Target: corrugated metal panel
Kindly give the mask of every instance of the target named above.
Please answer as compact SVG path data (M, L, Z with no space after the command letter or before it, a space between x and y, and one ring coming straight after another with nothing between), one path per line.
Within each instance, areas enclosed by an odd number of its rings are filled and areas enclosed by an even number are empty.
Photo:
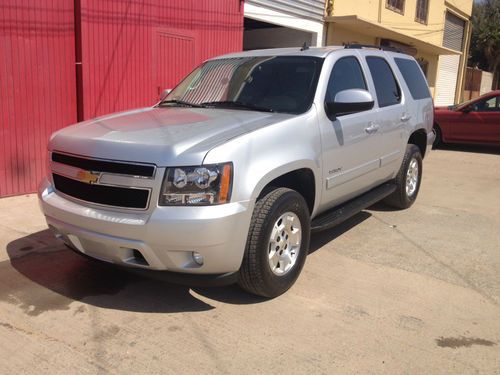
M243 7L240 0L124 0L81 0L81 7L83 98L84 117L88 118L128 108L150 105L158 98L158 89L170 88L189 71L202 61L213 56L242 49L243 17Z
M74 53L74 22L73 1L63 0L40 1L36 0L12 1L3 0L0 9L0 196L34 192L46 170L46 146L48 138L53 131L76 121Z
M323 22L325 4L325 0L246 0L247 3L285 13L291 15L316 21Z
M463 51L463 42L465 25L465 21L449 12L447 12L446 15L444 33L443 42L443 46L457 51Z
M454 104L457 79L460 60L460 55L440 55L439 60L438 77L436 85L436 90L435 105L440 106L445 106Z
M153 60L158 96L166 88L172 89L177 83L179 76L185 76L190 72L197 61L195 57L196 53L196 48L195 35L187 35L186 31L181 31L178 33L173 33L172 31L159 29L156 33L155 43L153 53L154 57ZM167 66L175 66L177 69L168 69Z

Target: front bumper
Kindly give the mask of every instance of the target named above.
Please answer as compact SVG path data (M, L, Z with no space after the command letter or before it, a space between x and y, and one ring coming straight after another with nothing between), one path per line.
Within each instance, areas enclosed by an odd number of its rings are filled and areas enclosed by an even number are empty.
M49 181L45 180L41 185L38 194L41 208L52 231L69 246L88 256L112 263L138 269L144 269L206 275L213 275L230 273L238 270L242 262L253 206L251 201L232 203L214 206L192 207L156 207L150 212L135 212L97 208L74 201L55 192ZM203 265L197 264L193 258L193 252L197 252L203 256Z

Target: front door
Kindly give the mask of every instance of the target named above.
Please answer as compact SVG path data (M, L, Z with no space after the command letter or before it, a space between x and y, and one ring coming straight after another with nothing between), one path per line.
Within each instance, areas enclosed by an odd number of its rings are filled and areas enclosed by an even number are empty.
M468 111L463 112L457 119L457 123L451 125L453 140L460 142L489 143L490 144L500 144L500 96L495 96L477 102L471 105Z
M325 184L322 209L327 209L360 194L376 179L376 175L379 168L379 152L376 139L377 125L374 111L363 112L339 116L335 118L320 117L321 136L323 155L323 176ZM363 69L357 56L348 55L338 59L333 66L330 76L326 93L325 102L332 102L338 92L348 89L358 88L368 90Z
M415 109L416 105L415 101L409 103L409 98L403 97L402 90L393 70L385 58L378 56L366 56L366 62L368 66L376 94L378 108L376 121L378 128L376 141L376 145L380 161L380 169L377 175L376 183L381 183L393 177L395 172L399 170L404 154L406 147L406 140L405 133L408 129L408 121L415 121L417 113ZM412 106L408 104L413 104L413 109L410 109Z

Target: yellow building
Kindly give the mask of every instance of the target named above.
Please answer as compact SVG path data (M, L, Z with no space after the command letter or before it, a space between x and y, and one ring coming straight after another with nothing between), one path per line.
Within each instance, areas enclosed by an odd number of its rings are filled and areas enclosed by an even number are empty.
M339 45L353 43L383 45L395 47L413 55L422 66L437 105L447 105L459 102L464 79L470 36L470 22L473 0L328 0L326 6L326 45Z

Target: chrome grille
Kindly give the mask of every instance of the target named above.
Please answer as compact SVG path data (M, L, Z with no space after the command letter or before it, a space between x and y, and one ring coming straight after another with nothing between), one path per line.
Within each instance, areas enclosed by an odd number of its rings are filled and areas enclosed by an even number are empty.
M149 164L140 164L100 159L95 159L56 152L52 152L51 160L52 177L56 191L78 200L99 205L121 208L141 210L148 209L152 188L150 181L154 180L156 166Z

